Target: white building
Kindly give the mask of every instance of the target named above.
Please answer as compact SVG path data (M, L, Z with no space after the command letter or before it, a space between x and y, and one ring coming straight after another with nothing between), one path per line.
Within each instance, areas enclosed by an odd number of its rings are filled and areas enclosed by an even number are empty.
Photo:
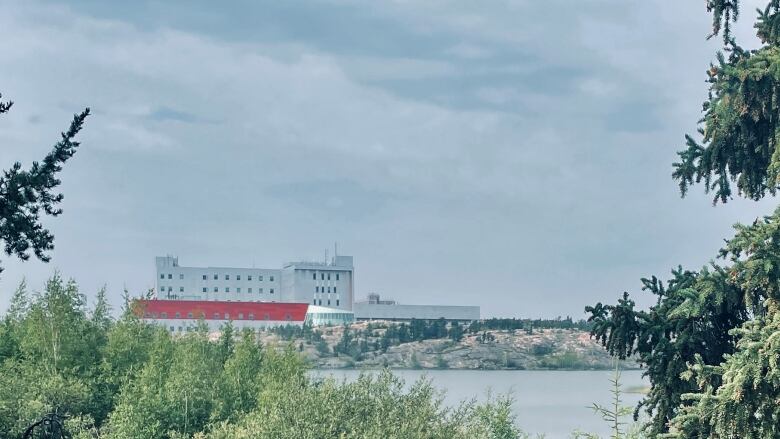
M231 302L263 302L306 303L319 306L350 311L354 300L354 275L353 258L349 256L335 256L330 263L306 262L291 262L278 269L216 267L188 267L180 266L175 256L155 257L156 271L157 299L166 300L220 301Z
M360 321L369 320L408 321L413 319L422 320L433 320L444 319L448 321L468 322L480 319L480 306L428 305L403 305L391 300L381 300L379 294L370 294L367 301L358 302L353 305L355 319Z

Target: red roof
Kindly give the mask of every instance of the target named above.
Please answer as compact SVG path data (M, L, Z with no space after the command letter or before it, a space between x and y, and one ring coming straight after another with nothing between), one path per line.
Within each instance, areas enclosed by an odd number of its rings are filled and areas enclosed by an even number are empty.
M304 321L308 307L306 303L252 302L204 301L182 300L155 300L137 300L135 307L136 313L139 317L157 319L196 319L203 318L207 320L245 320Z

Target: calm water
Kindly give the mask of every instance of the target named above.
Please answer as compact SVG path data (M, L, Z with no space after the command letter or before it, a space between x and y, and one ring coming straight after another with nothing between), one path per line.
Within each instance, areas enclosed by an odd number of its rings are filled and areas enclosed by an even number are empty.
M611 397L609 380L614 373L610 371L483 371L437 370L420 371L414 370L398 370L393 372L409 384L423 375L429 376L435 386L445 391L445 402L449 405L454 405L463 400L473 398L484 400L488 389L495 394L505 394L511 392L515 399L514 407L518 425L528 433L544 433L548 439L569 438L571 432L578 429L608 437L609 431L604 422L588 407L594 402L608 405ZM641 371L623 371L621 379L623 390L645 386L646 382L641 379ZM352 370L317 371L321 375L331 375L339 379L354 380L361 372ZM642 396L634 393L623 394L624 404L634 406Z

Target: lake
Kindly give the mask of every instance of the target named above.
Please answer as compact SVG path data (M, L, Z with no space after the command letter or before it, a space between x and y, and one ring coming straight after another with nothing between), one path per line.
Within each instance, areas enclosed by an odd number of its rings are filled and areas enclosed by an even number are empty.
M434 385L445 392L445 404L455 405L464 400L474 398L484 400L489 389L494 394L512 393L515 399L513 408L517 418L517 423L525 432L533 434L544 434L547 439L569 438L571 433L577 429L609 437L609 429L603 420L588 407L594 402L604 405L610 404L611 399L609 379L614 375L613 371L486 371L461 370L393 370L394 374L404 379L408 385L424 374L432 380ZM631 390L648 385L641 377L641 371L622 371L621 382L623 390ZM356 379L361 372L356 370L319 370L316 374L325 376L329 375L349 381ZM637 393L624 393L622 397L625 405L635 406L642 396Z

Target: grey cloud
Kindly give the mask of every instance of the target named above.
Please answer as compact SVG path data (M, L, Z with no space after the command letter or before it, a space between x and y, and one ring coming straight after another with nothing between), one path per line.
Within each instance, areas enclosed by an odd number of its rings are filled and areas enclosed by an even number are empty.
M665 273L677 263L697 267L712 257L735 221L748 221L771 208L770 203L737 202L713 210L708 197L695 194L681 201L668 174L683 133L694 131L704 91L701 72L716 47L704 41L709 19L701 9L683 2L561 1L543 2L445 2L294 2L247 2L235 4L146 2L7 3L0 21L8 36L0 41L0 90L20 105L0 122L1 162L38 160L74 111L89 103L96 111L84 130L82 147L63 172L64 214L50 223L57 239L53 265L8 261L0 283L0 303L25 274L35 287L55 266L93 292L103 284L139 292L151 284L153 255L173 252L192 264L277 265L288 259L316 257L334 241L357 258L359 296L373 290L406 302L477 303L486 315L579 315L584 305L636 287L640 276ZM45 115L33 129L26 120L30 114Z
M155 121L171 121L187 123L193 124L191 123L206 122L192 113L175 109L165 106L159 106L150 111L148 115L148 118Z

